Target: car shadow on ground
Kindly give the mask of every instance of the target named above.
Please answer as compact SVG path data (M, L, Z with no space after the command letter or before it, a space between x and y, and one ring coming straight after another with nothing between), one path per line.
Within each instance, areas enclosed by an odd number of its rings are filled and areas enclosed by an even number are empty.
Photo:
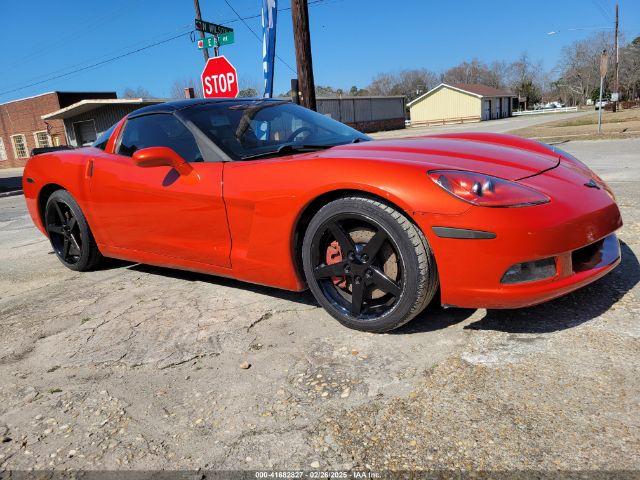
M463 327L468 330L492 330L510 333L547 333L571 328L593 319L607 311L640 281L640 264L636 256L626 243L621 242L621 264L612 272L590 285L563 297L534 307L505 310L488 310L483 318ZM217 276L123 261L108 259L100 269L123 268L188 281L199 281L253 292L311 306L319 306L309 290L302 292L293 292L244 282ZM444 309L433 305L440 305L436 298L432 305L407 324L389 333L394 334L410 334L430 332L442 329L464 322L475 313L476 309L450 308Z
M476 309L450 308L443 308L436 304L432 304L417 316L413 320L401 327L388 333L393 334L411 334L431 332L453 326L466 320L475 313Z
M469 330L491 330L509 333L548 333L563 330L577 326L598 317L607 311L640 281L640 262L628 245L621 241L621 251L622 261L616 269L594 283L561 298L533 307L511 310L488 310L483 318L464 327Z
M294 292L240 281L228 278L212 275L200 273L141 264L129 264L128 269L155 275L159 275L192 282L196 281L209 283L226 287L239 289L286 300L310 306L318 306L310 291L298 292Z

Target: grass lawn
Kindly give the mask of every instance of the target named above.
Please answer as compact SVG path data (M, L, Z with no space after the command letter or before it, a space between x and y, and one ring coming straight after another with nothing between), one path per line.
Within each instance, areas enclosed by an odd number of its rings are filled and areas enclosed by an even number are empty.
M640 109L636 108L615 112L603 111L602 120L602 134L597 134L598 112L567 120L560 120L512 131L508 133L525 137L538 139L547 143L552 142L559 142L571 140L589 140L623 138L640 137Z

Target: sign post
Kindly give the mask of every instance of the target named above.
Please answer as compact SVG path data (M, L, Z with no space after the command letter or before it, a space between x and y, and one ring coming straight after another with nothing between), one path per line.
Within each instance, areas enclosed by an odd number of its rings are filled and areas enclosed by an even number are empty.
M218 56L208 60L201 75L204 98L234 98L238 96L239 90L237 72L234 66L227 60L225 56Z
M603 93L603 85L604 79L607 73L608 65L608 57L605 50L603 50L600 60L600 88L599 95L598 112L599 110L598 119L598 134L601 134L602 130L602 111L603 107L602 103Z

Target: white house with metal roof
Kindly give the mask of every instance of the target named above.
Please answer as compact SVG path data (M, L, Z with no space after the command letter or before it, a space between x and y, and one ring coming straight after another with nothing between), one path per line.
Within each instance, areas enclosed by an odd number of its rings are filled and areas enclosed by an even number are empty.
M411 125L424 125L448 123L460 123L509 117L512 113L512 99L517 96L510 92L479 84L450 84L442 83L407 104L410 111Z

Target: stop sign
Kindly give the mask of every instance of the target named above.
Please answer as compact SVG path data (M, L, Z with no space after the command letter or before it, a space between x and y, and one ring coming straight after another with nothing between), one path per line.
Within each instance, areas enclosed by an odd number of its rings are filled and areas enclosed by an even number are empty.
M237 73L235 67L223 56L208 59L201 76L204 98L234 98L238 96L239 91Z

